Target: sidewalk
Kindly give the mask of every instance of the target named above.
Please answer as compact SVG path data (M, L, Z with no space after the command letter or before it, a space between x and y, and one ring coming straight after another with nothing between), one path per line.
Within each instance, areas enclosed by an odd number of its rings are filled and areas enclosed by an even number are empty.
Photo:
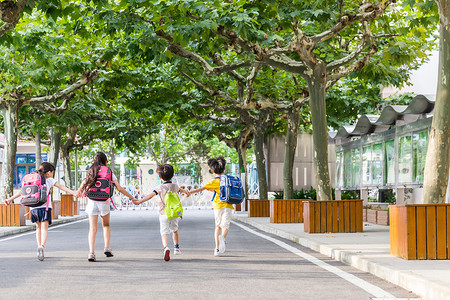
M412 292L426 300L437 300L450 299L450 260L406 260L390 255L389 226L384 226L364 223L363 233L340 233L310 234L304 232L303 223L278 224L270 223L269 218L249 218L247 214L238 212L233 215L233 219L253 226L261 230L298 243L337 260L374 275Z
M5 236L17 234L25 232L32 230L35 230L35 224L34 224L30 222L32 221L28 220L26 222L26 226L20 226L8 227L0 226L0 238ZM87 218L87 213L86 215L84 211L79 214L81 215L63 217L59 216L58 219L54 219L53 218L51 227L56 225L70 222L80 220Z

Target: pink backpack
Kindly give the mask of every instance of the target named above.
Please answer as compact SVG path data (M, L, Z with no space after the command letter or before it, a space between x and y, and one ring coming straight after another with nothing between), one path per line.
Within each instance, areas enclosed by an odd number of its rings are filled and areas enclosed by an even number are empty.
M89 199L97 201L105 201L109 199L113 194L114 189L114 185L112 181L112 173L111 169L105 166L101 166L97 176L97 179L93 186L87 191L86 195Z
M46 180L44 176L37 173L31 173L24 176L22 181L21 196L20 204L26 206L33 207L37 207L47 203L47 210L49 204L48 202L49 198L47 195L47 191Z

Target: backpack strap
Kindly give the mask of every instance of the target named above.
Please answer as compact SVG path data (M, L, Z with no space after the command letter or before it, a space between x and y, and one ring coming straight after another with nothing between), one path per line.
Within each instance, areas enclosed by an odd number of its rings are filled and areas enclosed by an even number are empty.
M213 202L217 193L215 190L214 193L212 197L211 202ZM219 176L217 177L215 177L215 179L219 179L219 181L221 177ZM220 186L220 183L219 184Z

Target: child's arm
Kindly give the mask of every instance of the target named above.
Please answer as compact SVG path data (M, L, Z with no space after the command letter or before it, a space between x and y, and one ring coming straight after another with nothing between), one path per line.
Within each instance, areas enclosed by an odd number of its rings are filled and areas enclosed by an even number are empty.
M66 192L71 194L76 197L77 197L78 193L78 191L74 191L65 186L60 184L57 182L53 185L56 187Z
M119 184L118 180L115 180L113 181L118 191L122 193L124 195L131 199L132 199L133 203L138 200L128 192Z
M149 200L155 196L156 194L157 193L153 192L148 195L144 197L140 200L132 200L133 202L133 204L138 205L144 202Z
M189 191L189 195L192 194L194 194L205 190L207 188L205 187L199 187L201 188L194 189Z
M7 199L3 202L5 202L5 205L9 205L11 201L12 202L15 199L21 196L21 193L19 192L17 193L11 197Z
M190 196L190 192L184 189L180 188L179 191L183 193L188 197Z

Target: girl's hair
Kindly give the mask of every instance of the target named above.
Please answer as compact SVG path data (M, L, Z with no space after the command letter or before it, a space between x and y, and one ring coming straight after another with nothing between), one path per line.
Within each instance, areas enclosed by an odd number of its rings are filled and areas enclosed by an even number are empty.
M44 162L40 164L39 169L34 171L35 173L39 173L40 175L44 175L46 173L50 171L55 171L55 167L50 163L48 162Z
M161 178L162 179L165 181L169 181L173 178L174 174L174 169L172 165L168 164L163 164L158 166L156 171Z
M226 161L225 160L222 156L218 156L220 157L209 159L208 161L208 165L212 171L216 174L223 174L225 170Z
M107 158L105 154L102 152L97 152L94 157L94 161L93 163L88 170L87 176L87 180L85 185L84 188L85 191L89 190L95 183L97 179L99 170L101 166L106 166L107 162Z

